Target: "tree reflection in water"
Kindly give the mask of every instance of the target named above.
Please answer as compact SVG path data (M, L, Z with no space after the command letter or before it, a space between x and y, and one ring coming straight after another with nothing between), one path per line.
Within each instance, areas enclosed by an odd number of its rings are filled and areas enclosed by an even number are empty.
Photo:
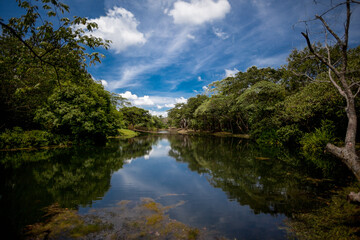
M80 206L90 206L94 200L101 199L108 190L110 186L110 182L112 173L123 167L124 161L128 159L139 157L149 153L153 144L158 140L156 138L146 139L142 138L123 140L115 139L111 141L104 147L77 147L31 151L5 152L0 152L0 157L1 161L0 168L0 206L1 228L5 231L10 233L14 236L20 237L22 228L26 225L39 221L44 213L41 209L55 203L59 203L61 207L77 209Z
M290 217L292 213L305 209L309 209L317 206L317 197L325 188L329 188L331 184L329 179L321 180L317 179L311 171L306 172L306 166L300 164L298 157L294 156L283 150L277 149L262 149L250 142L242 142L238 139L232 138L206 137L178 136L174 136L169 138L171 145L170 155L178 161L188 163L188 167L193 171L203 174L207 174L208 180L214 187L219 188L226 192L229 198L237 201L242 205L247 205L252 209L254 213L283 214Z
M109 191L112 174L122 168L128 161L139 157L151 155L151 150L158 150L156 144L162 140L170 144L169 151L164 162L158 161L157 165L150 161L142 162L138 166L143 168L134 170L135 178L153 186L163 186L166 177L172 176L174 185L167 180L169 190L180 185L184 187L181 191L185 191L187 186L192 191L197 188L191 188L192 181L188 179L175 179L174 173L166 173L166 167L174 167L175 161L167 161L172 158L179 162L186 163L188 168L192 171L206 176L207 180L213 187L218 188L227 194L228 199L235 200L241 205L249 206L255 214L263 213L272 215L283 214L289 217L293 213L311 209L317 206L317 198L322 195L324 189L332 187L333 181L317 179L316 174L309 171L307 166L301 165L297 157L279 149L264 150L248 141L243 142L239 139L230 138L168 135L156 136L151 135L127 140L113 139L105 147L77 147L34 151L6 152L0 152L0 216L2 221L1 228L16 237L21 236L21 229L25 226L41 220L44 213L40 210L56 202L63 208L79 209L81 207L91 207L94 201L104 198L105 193ZM147 169L152 163L155 167L161 167L161 172ZM176 177L182 177L189 176L177 171ZM202 182L195 176L191 176L194 181ZM188 208L192 211L193 207L189 201ZM141 173L147 175L142 178ZM150 182L154 178L161 178ZM180 171L184 168L175 168Z

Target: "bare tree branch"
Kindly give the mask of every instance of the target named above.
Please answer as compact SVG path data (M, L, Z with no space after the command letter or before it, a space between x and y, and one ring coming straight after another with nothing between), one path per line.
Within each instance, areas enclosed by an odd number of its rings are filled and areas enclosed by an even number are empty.
M323 18L322 16L316 15L316 18L320 20L328 31L333 35L336 40L337 40L338 44L342 46L343 44L343 42L339 36L331 29L327 23Z
M354 97L356 97L360 91L360 86L359 86L356 93L355 93Z
M327 60L326 58L315 51L310 41L309 37L307 33L302 32L301 34L303 35L306 40L308 46L311 53L313 53L320 61L326 65L334 72L337 77L340 77L340 72L332 65L331 64L329 65Z
M300 77L305 76L306 77L311 81L315 81L315 79L310 76L306 73L299 73L293 70L291 72L295 75Z

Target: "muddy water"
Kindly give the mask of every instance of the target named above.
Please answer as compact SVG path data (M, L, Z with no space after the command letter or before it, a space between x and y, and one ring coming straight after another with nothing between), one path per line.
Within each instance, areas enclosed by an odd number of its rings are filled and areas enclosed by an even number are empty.
M29 152L2 152L0 170L0 204L1 230L14 238L22 237L22 230L25 226L42 220L43 208L57 202L61 207L76 209L83 215L103 209L115 209L121 201L137 202L141 199L151 199L162 206L174 206L165 211L168 217L192 227L208 230L231 239L287 239L283 221L293 213L316 207L318 197L326 187L331 187L332 183L327 180L318 180L312 171L299 165L298 159L287 152L274 149L261 149L249 142L234 138L200 137L166 135L148 136L125 140L112 139L105 147L85 147L45 150Z

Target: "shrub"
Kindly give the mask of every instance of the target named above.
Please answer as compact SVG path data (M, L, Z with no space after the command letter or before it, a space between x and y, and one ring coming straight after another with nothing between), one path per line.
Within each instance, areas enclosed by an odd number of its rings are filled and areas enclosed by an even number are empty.
M14 148L42 147L50 145L55 143L55 139L53 135L45 131L38 130L24 131L19 127L15 127L11 130L7 130L1 134L0 135L0 148L4 149L5 148L9 149Z
M299 142L303 134L302 132L296 124L291 124L293 125L287 125L283 127L282 127L276 131L276 134L279 140L282 144L299 144Z
M300 142L301 146L302 154L306 159L310 161L314 164L319 168L323 169L325 171L329 171L335 167L337 161L334 161L334 158L324 152L326 144L335 140L333 132L334 132L334 126L332 121L327 120L322 122L321 128L315 129L315 132L310 133L306 133Z

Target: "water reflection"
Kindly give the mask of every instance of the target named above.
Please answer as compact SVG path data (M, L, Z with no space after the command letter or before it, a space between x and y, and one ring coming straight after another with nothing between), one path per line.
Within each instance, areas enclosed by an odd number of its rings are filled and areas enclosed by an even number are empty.
M121 200L137 200L143 197L149 197L159 201L162 205L172 205L184 200L186 204L169 212L171 217L196 227L214 228L230 238L237 238L255 239L266 233L269 238L284 238L284 232L278 229L285 215L289 216L292 212L313 207L316 196L319 192L319 185L328 183L319 181L311 181L296 164L298 160L283 152L270 152L262 150L249 143L233 138L195 137L162 134L158 136L148 136L125 140L112 140L104 147L84 147L35 151L31 152L1 152L0 177L0 216L3 222L1 226L4 231L18 237L22 228L39 220L43 213L39 210L56 202L63 207L79 209L82 214L93 208L111 207Z
M231 138L204 138L185 136L181 138L177 137L170 138L171 148L169 155L173 157L178 161L188 163L190 169L201 174L205 173L209 175L208 181L215 187L220 188L227 193L228 197L237 201L242 205L247 205L256 213L284 214L288 216L295 211L314 206L314 196L319 188L319 182L312 184L309 177L304 176L304 170L295 164L297 161L287 153L281 152L267 152L249 143L239 144L239 140Z
M56 202L63 207L72 208L77 208L80 206L91 206L94 200L100 200L110 188L110 182L112 173L123 167L125 161L134 158L147 154L151 151L151 147L157 139L131 139L126 141L116 140L112 141L104 147L77 147L62 149L43 150L30 152L25 151L21 152L1 152L0 177L0 217L2 222L1 227L4 231L17 238L21 235L21 229L26 225L39 220L43 214L41 209Z

